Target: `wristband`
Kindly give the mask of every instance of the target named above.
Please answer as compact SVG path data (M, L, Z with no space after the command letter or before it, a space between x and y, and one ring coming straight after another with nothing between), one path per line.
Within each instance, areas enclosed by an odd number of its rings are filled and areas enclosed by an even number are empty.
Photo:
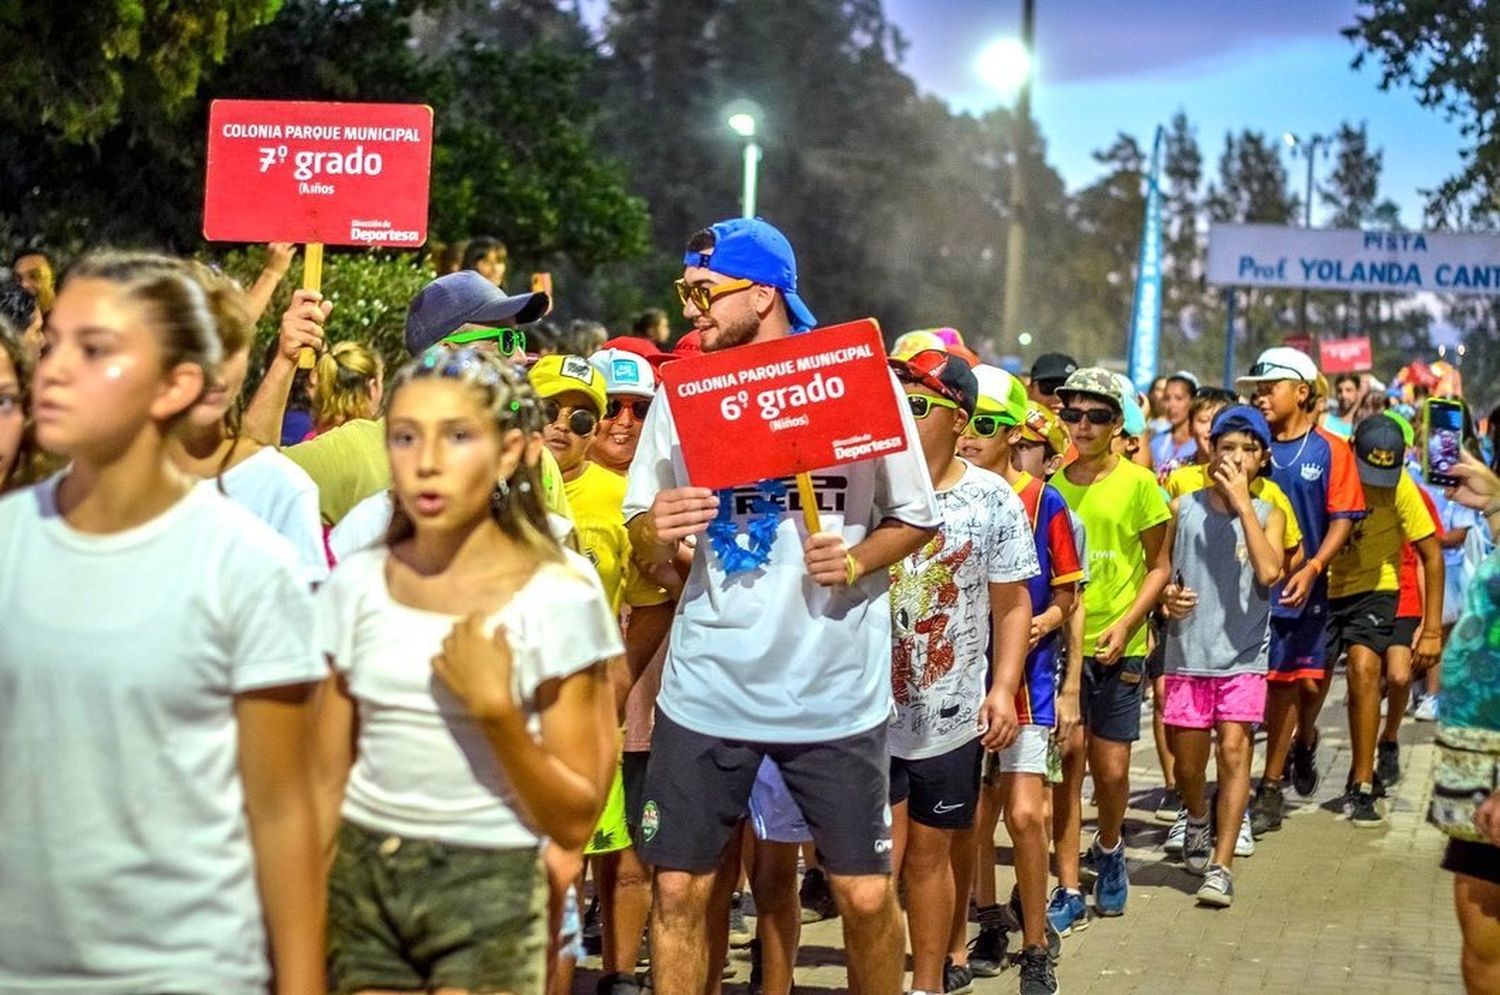
M846 586L852 586L858 581L860 574L860 568L858 563L851 552L846 552L845 561L846 570L845 575Z
M1482 512L1483 516L1487 518L1500 513L1500 499L1497 499L1489 504Z
M1315 570L1315 575L1321 575L1324 570L1324 564L1315 555L1314 557L1310 557L1305 565L1313 566Z

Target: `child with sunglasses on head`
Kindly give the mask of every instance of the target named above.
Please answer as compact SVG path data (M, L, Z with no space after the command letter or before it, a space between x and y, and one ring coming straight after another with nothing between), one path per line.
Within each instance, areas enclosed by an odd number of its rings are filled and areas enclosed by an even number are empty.
M1263 466L1271 445L1271 431L1262 414L1244 405L1227 408L1216 417L1210 431L1212 486L1177 497L1169 537L1174 581L1164 589L1165 720L1172 740L1176 779L1184 798L1181 850L1188 871L1205 876L1195 895L1202 904L1227 908L1233 901L1232 866L1248 807L1253 728L1264 717L1271 586L1282 576L1285 515L1268 501L1253 495L1250 484ZM1217 746L1217 842L1213 838L1205 779L1211 740Z
M319 636L336 673L325 695L318 728L324 843L338 842L329 884L329 960L338 991L451 989L537 993L543 990L548 938L547 881L538 853L544 838L570 850L583 847L606 801L615 743L605 664L621 652L618 628L589 561L562 548L551 534L539 487L541 405L518 370L470 349L434 347L403 369L391 384L387 421L388 445L398 508L384 544L344 559L319 595Z
M1146 621L1170 575L1166 534L1170 511L1153 473L1112 451L1130 400L1114 375L1100 368L1084 368L1071 375L1059 392L1065 406L1058 413L1067 427L1079 457L1051 480L1087 529L1089 582L1084 593L1085 622L1081 714L1098 810L1098 830L1091 848L1098 871L1094 892L1096 910L1106 917L1124 913L1129 889L1121 828L1128 799L1130 748L1139 735L1147 640ZM1048 914L1060 934L1087 924L1087 913L1082 894L1065 889L1055 894ZM1065 765L1063 788L1073 806L1081 802L1082 771ZM1064 841L1058 852L1077 853L1078 839Z
M313 605L289 544L254 516L178 469L171 456L172 439L217 373L223 355L210 300L179 260L144 254L98 254L71 266L49 319L34 379L37 442L69 463L64 473L0 500L0 697L0 873L7 912L0 936L0 990L27 991L265 993L323 992L323 890L308 753L311 703L325 670L312 645Z
M629 611L626 659L613 662L610 673L616 717L623 723L625 703L635 680L656 653L670 627L672 604L669 595L636 567L622 511L627 484L626 477L611 472L589 458L598 441L600 419L610 409L606 376L587 360L577 355L551 355L540 358L527 375L542 405L543 442L556 458L564 483L580 547L597 572L614 614ZM632 937L615 936L616 914L615 887L621 852L631 847L622 778L617 772L603 816L581 855L604 858L595 862L606 932L606 974L632 982L643 917L634 923ZM558 865L581 868L579 855L556 855ZM565 878L570 886L576 873Z
M968 954L967 964L976 976L996 977L1006 964L1007 927L1021 931L1023 959L1036 949L1056 955L1061 939L1046 918L1049 835L1047 824L1049 768L1061 757L1056 739L1066 710L1077 725L1077 685L1069 701L1063 703L1060 676L1067 638L1065 628L1075 608L1082 571L1067 506L1060 494L1046 482L1046 453L1028 451L1024 470L1018 457L1021 448L1064 450L1068 440L1060 422L1046 409L1028 402L1025 390L1012 376L992 366L976 367L980 404L959 442L959 455L1002 476L1016 493L1025 511L1040 569L1029 582L1032 610L1028 651L1015 700L1021 731L1011 748L987 755L977 825L979 934ZM1013 845L1016 880L1009 914L997 904L993 834L1002 809ZM1033 990L1045 991L1046 974L1033 966ZM957 938L962 938L967 920L967 903L962 903Z
M894 864L906 880L913 960L913 991L950 992L973 982L967 966L948 961L955 919L967 910L967 888L960 898L953 884L971 880L979 786L985 749L1001 751L1011 770L1045 768L1046 734L1040 715L1020 714L1018 703L1032 708L1024 659L1032 624L1032 604L1027 582L1039 569L1024 507L1004 478L955 456L955 446L976 411L980 385L963 359L933 349L891 363L906 391L943 520L936 538L892 567L893 651L891 685L897 712L890 729ZM1054 991L1055 981L1041 928L1033 922L1032 946L1023 952L1023 990ZM1028 860L1028 872L1045 874L1045 842L1039 807L1026 791L1017 800L1018 809L1030 808L1031 824L1017 824L1023 838L1041 851L1040 866Z

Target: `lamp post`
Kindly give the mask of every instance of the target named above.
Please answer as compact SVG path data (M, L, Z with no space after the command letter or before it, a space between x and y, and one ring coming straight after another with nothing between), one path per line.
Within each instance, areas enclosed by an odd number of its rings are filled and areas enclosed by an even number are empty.
M746 108L729 114L727 121L729 128L745 140L743 154L742 217L751 218L756 214L758 167L761 156L761 148L756 140L758 123L755 114Z
M1008 209L1005 270L1001 320L998 338L999 351L1004 355L1015 346L1021 318L1023 275L1022 267L1026 236L1023 214L1026 199L1023 148L1029 133L1035 11L1035 0L1022 0L1021 34L1019 39L1001 39L988 46L980 55L978 65L980 74L990 85L1008 96L1010 90L1016 94L1013 145L1014 151Z
M1314 169L1318 148L1322 146L1325 156L1332 140L1330 136L1314 134L1305 139L1289 131L1283 134L1283 141L1295 157L1301 148L1307 161L1306 182L1306 194L1304 204L1304 228L1310 228L1314 185ZM1311 338L1307 325L1308 291L1304 288L1300 294L1298 333Z

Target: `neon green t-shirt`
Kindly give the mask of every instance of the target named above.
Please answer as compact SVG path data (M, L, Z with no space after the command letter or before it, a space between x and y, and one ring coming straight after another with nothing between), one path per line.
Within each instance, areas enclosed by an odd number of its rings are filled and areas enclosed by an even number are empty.
M1084 592L1084 652L1090 654L1101 633L1129 610L1142 586L1147 568L1140 534L1171 519L1171 511L1152 471L1121 457L1112 471L1088 486L1078 486L1067 479L1066 469L1054 475L1050 480L1085 527L1089 579ZM1144 656L1147 651L1147 633L1144 621L1130 635L1123 655Z

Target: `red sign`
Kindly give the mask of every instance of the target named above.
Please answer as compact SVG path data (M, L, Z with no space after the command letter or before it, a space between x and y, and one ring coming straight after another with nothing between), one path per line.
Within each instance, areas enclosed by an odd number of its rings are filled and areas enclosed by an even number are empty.
M1319 345L1320 354L1319 365L1324 374L1333 374L1368 371L1373 368L1372 346L1369 337L1353 337L1340 340L1322 339Z
M878 325L869 319L759 344L733 348L667 364L661 369L690 481L696 486L722 488L855 462L902 451L908 444Z
M432 108L422 105L215 100L210 107L204 218L204 238L217 241L267 242L271 241L416 248L426 240L433 118Z

